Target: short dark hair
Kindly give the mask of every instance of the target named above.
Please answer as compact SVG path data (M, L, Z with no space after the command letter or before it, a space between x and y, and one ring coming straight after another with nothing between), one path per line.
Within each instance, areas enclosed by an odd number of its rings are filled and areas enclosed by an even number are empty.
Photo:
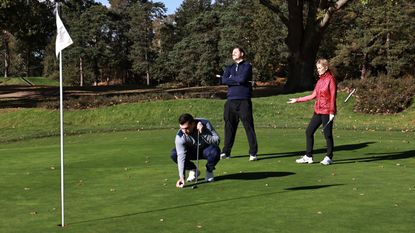
M186 123L193 123L194 121L194 119L192 115L188 113L184 113L181 115L180 116L178 120L180 125L182 125Z
M242 54L243 52L243 56L241 56L245 58L247 54L246 53L244 49L242 47L238 46L233 46L235 47L231 50L233 51L234 49L238 49Z

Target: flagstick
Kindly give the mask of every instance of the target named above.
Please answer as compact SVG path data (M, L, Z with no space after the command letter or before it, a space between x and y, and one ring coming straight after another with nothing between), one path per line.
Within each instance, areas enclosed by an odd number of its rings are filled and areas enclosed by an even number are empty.
M63 91L62 58L62 50L71 45L73 42L69 34L63 24L59 16L58 7L58 2L56 5L56 17L57 33L55 47L55 52L58 57L59 54L59 63L60 85L60 139L61 147L61 219L61 227L65 227L64 218L64 122L63 99Z
M61 227L64 227L64 128L63 121L64 123L63 116L63 88L62 67L62 51L60 51L59 55L59 59L60 79L60 131L61 161Z

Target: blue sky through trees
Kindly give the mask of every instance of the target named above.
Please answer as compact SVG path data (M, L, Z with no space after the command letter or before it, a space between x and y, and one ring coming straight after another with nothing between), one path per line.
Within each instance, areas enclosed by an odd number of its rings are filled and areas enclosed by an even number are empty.
M180 5L182 2L182 0L153 0L155 1L164 3L167 9L167 14L173 14ZM99 2L103 4L104 5L109 6L109 1L107 0L96 0L96 2Z

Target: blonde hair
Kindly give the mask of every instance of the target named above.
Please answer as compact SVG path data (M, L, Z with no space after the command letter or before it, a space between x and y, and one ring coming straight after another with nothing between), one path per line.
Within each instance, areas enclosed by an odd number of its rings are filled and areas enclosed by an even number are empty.
M319 64L323 66L328 69L329 67L329 61L327 59L321 58L317 60L316 65Z

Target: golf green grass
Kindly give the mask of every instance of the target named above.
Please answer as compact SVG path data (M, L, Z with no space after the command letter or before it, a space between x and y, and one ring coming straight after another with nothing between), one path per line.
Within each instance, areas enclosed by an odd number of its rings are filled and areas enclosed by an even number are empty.
M412 232L415 228L415 133L403 131L353 130L335 129L335 163L330 166L323 166L318 163L324 156L325 144L322 134L317 130L315 145L315 164L305 165L295 164L294 159L303 154L305 139L304 128L258 128L259 160L255 162L248 162L248 147L244 131L239 129L231 159L220 161L215 171L216 181L212 183L203 183L205 173L203 168L198 189L192 189L190 183L183 189L176 189L177 167L168 156L173 145L176 129L165 129L83 134L65 137L65 229L58 227L61 221L60 202L60 161L59 136L0 143L0 232L74 232L78 233L115 232L178 232L327 232L331 233L372 232ZM223 137L223 129L218 125L218 131ZM201 160L200 167L204 168L205 161Z

